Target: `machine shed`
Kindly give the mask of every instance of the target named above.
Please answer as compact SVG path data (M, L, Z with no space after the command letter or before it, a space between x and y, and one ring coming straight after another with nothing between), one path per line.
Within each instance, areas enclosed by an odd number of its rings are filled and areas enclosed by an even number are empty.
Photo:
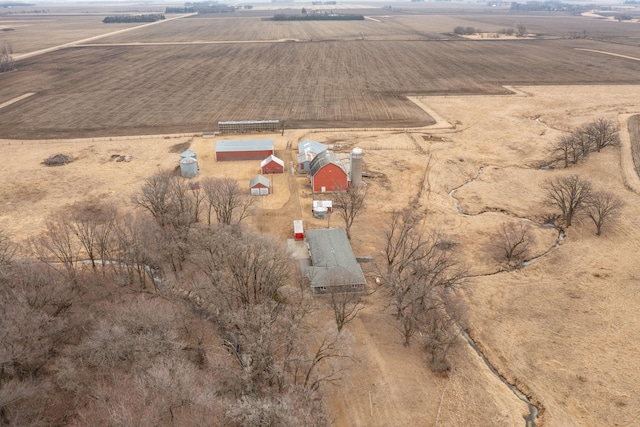
M274 141L271 139L260 139L256 140L218 140L216 143L216 161L222 161L245 160L262 160L274 154Z

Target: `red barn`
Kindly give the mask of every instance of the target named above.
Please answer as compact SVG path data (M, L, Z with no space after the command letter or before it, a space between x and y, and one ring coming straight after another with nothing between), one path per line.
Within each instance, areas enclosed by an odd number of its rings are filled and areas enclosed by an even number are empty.
M274 154L274 141L271 139L262 139L258 140L220 140L216 142L216 161L241 160L262 160Z
M310 170L312 188L313 192L340 191L346 190L348 186L348 176L346 168L333 152L325 150L314 157L309 166Z
M261 174L280 174L284 173L284 161L278 158L274 154L264 159L261 163Z

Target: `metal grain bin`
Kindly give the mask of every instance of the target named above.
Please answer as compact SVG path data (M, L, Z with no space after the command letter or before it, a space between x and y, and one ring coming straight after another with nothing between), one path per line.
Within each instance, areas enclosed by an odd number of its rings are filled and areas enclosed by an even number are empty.
M181 176L187 178L192 178L198 176L198 162L196 158L190 157L186 157L181 159L179 163L180 165Z

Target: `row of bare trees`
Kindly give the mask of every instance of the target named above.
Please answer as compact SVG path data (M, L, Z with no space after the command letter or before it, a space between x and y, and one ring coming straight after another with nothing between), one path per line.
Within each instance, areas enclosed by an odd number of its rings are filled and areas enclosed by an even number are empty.
M436 232L426 235L422 231L422 218L414 209L393 212L390 224L385 233L386 246L384 251L386 268L382 273L385 286L389 294L389 303L397 320L406 346L410 345L413 335L419 333L430 356L430 368L438 373L450 370L448 355L459 335L463 312L453 299L453 290L461 284L464 274L454 256L455 245Z
M592 122L584 125L574 130L567 135L561 136L552 147L552 151L558 155L559 159L563 161L565 168L575 164L581 159L586 157L593 151L600 152L604 147L617 145L619 142L618 126L611 120L599 118Z

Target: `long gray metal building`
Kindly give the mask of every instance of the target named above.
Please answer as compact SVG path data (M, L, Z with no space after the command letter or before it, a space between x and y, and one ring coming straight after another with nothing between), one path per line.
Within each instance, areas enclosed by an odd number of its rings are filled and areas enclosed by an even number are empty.
M306 237L311 257L311 266L307 270L313 294L322 294L334 291L343 292L365 292L366 279L356 259L344 229L340 228L306 230Z

